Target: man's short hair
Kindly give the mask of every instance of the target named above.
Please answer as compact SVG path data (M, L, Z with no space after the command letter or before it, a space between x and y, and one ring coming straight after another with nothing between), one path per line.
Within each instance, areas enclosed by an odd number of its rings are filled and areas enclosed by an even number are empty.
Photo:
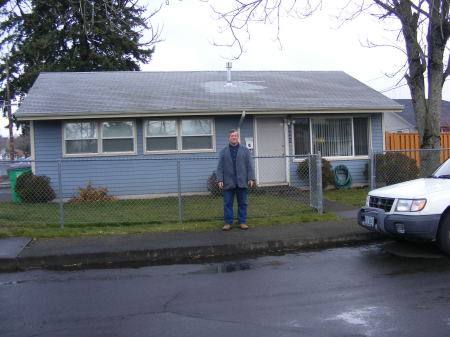
M234 129L229 130L229 134L228 132L229 136L233 133L238 133L238 131Z

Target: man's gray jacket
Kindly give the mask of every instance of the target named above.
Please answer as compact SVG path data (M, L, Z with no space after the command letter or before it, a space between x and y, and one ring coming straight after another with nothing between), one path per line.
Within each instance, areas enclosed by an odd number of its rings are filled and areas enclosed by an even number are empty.
M238 149L236 160L237 186L241 188L248 188L248 180L255 180L252 157L250 151L244 146L240 145ZM234 184L234 170L232 156L228 145L219 152L219 160L216 173L216 182L224 182L224 189L228 189L237 188Z

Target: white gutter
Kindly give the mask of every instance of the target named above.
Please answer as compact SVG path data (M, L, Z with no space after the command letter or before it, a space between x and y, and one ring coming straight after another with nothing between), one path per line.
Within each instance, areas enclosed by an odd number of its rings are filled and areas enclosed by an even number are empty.
M74 119L114 118L147 117L162 117L200 115L206 114L211 115L237 115L243 113L240 111L213 111L203 110L189 111L183 110L163 113L159 111L155 113L149 112L130 112L126 113L114 112L106 112L101 114L90 112L84 112L81 114L51 115L33 114L28 114L24 115L16 114L16 118L20 121L31 120L51 120ZM390 108L388 109L353 109L331 110L326 109L292 110L253 110L246 112L250 115L283 115L290 114L295 115L304 114L308 114L312 115L321 114L368 113L401 112L401 109L396 109Z

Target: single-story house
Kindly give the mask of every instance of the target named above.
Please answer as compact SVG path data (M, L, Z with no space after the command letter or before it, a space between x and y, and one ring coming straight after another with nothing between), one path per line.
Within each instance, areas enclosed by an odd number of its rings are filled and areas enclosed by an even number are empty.
M335 71L232 71L160 72L65 72L41 73L16 113L17 119L31 122L32 158L37 162L32 166L36 174L49 176L58 193L59 174L63 182L62 189L64 197L69 197L88 183L108 188L115 195L142 195L175 193L180 185L184 193L206 191L206 181L216 166L217 153L228 143L228 131L233 128L239 129L241 142L252 149L254 156L286 156L286 158L255 159L257 185L294 185L298 183L296 169L304 154L320 152L333 166L343 164L348 167L355 183L368 183L363 173L370 149L383 150L384 112L401 112L402 106L343 72ZM181 177L177 182L177 172L181 172Z
M398 112L386 113L384 118L385 120L385 131L392 133L416 133L418 132L415 114L412 103L412 99L395 99L396 102L400 104L404 107L402 111ZM440 120L440 132L450 132L450 102L443 100L442 103L442 108Z

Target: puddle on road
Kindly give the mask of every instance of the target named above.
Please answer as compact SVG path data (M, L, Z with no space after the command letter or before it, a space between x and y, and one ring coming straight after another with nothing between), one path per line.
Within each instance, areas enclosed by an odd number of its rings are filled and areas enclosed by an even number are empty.
M271 268L278 267L285 264L283 262L277 261L258 261L258 258L250 262L244 261L240 262L232 261L210 264L204 269L197 271L191 272L188 274L211 274L230 273L234 272L245 271L267 267Z
M386 241L388 242L364 246L360 250L364 264L381 268L378 277L389 277L411 275L419 273L438 273L450 270L450 258L444 255L438 250L436 246L430 243Z
M220 263L222 264L217 264L216 269L217 273L228 273L232 272L248 270L252 267L250 263Z
M382 250L390 255L404 258L419 259L440 259L447 258L444 254L440 252L436 245L432 243L423 242L395 241L394 241L383 244L381 247Z
M5 286L13 286L24 282L18 281L9 281L7 282L0 282L0 287Z
M245 271L255 268L253 267L255 266L250 263L244 262L223 262L225 263L220 263L212 264L208 265L206 269L204 269L188 273L189 274L205 274L228 273L241 271Z

